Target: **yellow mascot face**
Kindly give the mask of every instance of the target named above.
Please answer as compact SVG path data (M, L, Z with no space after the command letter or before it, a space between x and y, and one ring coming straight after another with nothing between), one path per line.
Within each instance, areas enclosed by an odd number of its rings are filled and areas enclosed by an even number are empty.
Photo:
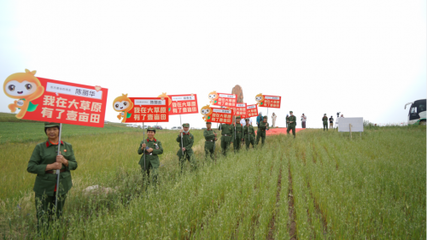
M168 106L170 106L172 102L171 98L165 93L163 93L157 97L168 99Z
M44 92L44 88L41 84L39 80L34 76L36 71L30 72L27 68L25 73L16 73L11 75L5 80L3 88L6 95L11 98L20 99L25 99L29 101L33 100L41 96Z
M214 92L209 93L208 98L210 99L211 103L216 103L216 101L219 97L216 91L212 91Z
M212 108L209 107L209 105L207 105L201 108L201 113L203 116L204 114L203 119L206 121L210 119L212 114L213 113Z
M129 111L133 108L133 104L131 100L127 97L127 94L122 94L122 96L117 97L113 102L113 107L115 111L120 112L124 111L128 112Z
M264 97L261 93L257 95L256 94L255 100L258 101L256 102L260 104L261 103L264 101Z

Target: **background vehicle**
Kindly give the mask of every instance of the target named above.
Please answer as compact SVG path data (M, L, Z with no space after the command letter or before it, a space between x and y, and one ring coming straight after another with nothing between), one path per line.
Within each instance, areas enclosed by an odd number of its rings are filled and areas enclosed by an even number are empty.
M179 130L183 128L180 126L175 126L170 129L172 130Z
M407 105L411 104L408 115L408 125L411 124L422 125L426 125L426 99L422 99L420 100L416 100L416 101L405 104L405 110Z

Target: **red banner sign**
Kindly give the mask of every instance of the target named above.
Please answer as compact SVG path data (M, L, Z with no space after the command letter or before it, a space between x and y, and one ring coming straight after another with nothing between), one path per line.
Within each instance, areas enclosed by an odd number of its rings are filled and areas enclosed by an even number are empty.
M36 71L30 71L26 69L26 72L16 73L9 76L5 81L3 90L7 96L16 100L8 106L11 112L19 111L16 116L19 119L60 123L96 127L103 127L104 123L106 104L108 89L97 86L90 86L43 78L35 77Z
M186 114L191 114L198 113L197 95L195 94L185 94L181 95L168 95L171 101L171 104L169 105L170 109L169 115Z
M254 105L247 105L247 107L246 118L254 117L258 116L258 111L257 104L252 104Z
M241 116L242 119L246 117L247 111L247 104L245 103L237 103L236 106L235 115L237 116Z
M209 95L210 103L213 105L231 107L235 107L235 106L237 102L237 95L235 94L220 93L216 93L216 91L209 93Z
M281 104L281 96L266 95L258 94L255 99L256 99L257 103L260 107L276 108L280 108Z
M168 108L166 99L157 98L135 97L128 97L124 93L122 96L118 97L114 100L113 105L115 111L119 112L118 118L127 123L144 122L168 122L169 120Z
M224 108L213 108L208 105L207 105L201 109L201 113L204 115L203 119L207 122L213 122L230 124L232 123L233 115L233 110Z

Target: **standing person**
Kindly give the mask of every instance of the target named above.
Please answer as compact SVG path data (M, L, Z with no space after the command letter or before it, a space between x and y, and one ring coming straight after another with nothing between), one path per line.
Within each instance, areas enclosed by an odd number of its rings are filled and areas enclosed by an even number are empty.
M252 125L250 125L250 119L248 118L245 119L246 124L243 131L243 138L246 144L246 149L248 150L250 146L251 143L253 148L254 148L255 142L255 133L254 129Z
M151 179L149 179L151 170L153 172L152 177L153 183L155 187L157 183L158 171L160 164L158 155L162 154L163 150L161 142L155 138L156 129L153 127L147 127L147 139L143 139L140 144L138 150L138 154L142 155L138 164L140 165L143 176L143 182L149 184Z
M220 124L219 128L221 131L221 146L223 155L226 156L226 153L229 148L230 144L233 140L232 138L234 137L234 126L230 124Z
M262 122L260 122L257 133L256 144L258 145L260 137L261 139L262 137L262 146L264 145L266 137L266 130L269 130L269 125L267 121L267 116L264 116Z
M286 128L288 128L289 122L289 116L287 113L286 118Z
M58 219L62 214L67 194L73 185L70 171L77 169L77 164L71 144L63 141L59 142L60 124L58 123L44 123L44 131L47 136L47 141L37 144L33 151L27 167L27 172L37 174L33 190L35 193L35 200L37 220L37 228L40 233L43 227L49 227L49 222L54 219ZM60 179L59 186L56 185L58 176L55 170L60 170ZM58 195L57 207L55 209L55 202L57 193ZM58 143L60 146L60 151L58 156Z
M306 120L307 118L304 114L304 112L301 117L302 127L302 128L306 128Z
M326 113L325 113L322 119L323 123L323 128L324 132L326 128L326 131L328 131L328 127L327 123L328 119Z
M189 129L190 125L189 123L185 123L181 126L184 128L180 130L180 134L178 136L176 140L179 144L180 149L178 150L177 155L179 158L179 160L181 168L182 173L183 169L186 159L190 162L192 170L198 169L197 168L196 160L194 159L192 147L194 143L194 136L190 133ZM181 144L181 139L182 141L182 147ZM182 134L182 139L181 136L181 132Z
M275 127L276 120L277 118L277 116L273 111L272 116L272 127Z
M243 127L240 123L241 116L236 116L235 131L235 135L236 135L233 140L235 141L233 143L234 147L234 151L239 151L241 146L240 147L242 140L243 142Z
M257 125L258 127L263 120L262 112L260 112L256 119L257 123Z
M333 129L333 123L334 119L332 115L331 116L329 119L329 128Z
M204 148L205 152L205 157L207 160L209 153L212 160L215 160L214 151L215 153L215 141L217 140L217 136L216 132L212 130L211 125L212 125L211 122L206 122L206 127L208 128L204 130L205 144Z
M290 111L290 116L289 116L287 121L288 125L287 132L288 135L291 130L292 130L292 132L295 139L296 136L295 131L296 123L297 125L296 121L296 117L293 115L293 111Z

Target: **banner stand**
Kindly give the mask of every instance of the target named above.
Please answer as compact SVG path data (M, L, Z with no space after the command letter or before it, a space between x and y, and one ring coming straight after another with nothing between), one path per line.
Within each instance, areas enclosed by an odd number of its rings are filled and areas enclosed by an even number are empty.
M182 134L183 129L181 117L181 113L180 116L180 124L182 128L181 131L181 149L182 157L184 157L184 153L182 149L183 149L183 132Z
M58 200L59 187L60 177L60 169L58 169L57 171L56 169L57 178L56 191L57 189L55 196L55 213L57 210L58 204L57 206ZM58 147L57 156L61 155L60 149L61 143L62 125L62 123L60 123L59 132Z
M144 144L146 142L145 135L145 125L143 121L142 125L143 129L143 140ZM143 151L144 156L143 154L144 160L144 171L146 170L145 168L146 164L145 166L145 161L146 147L145 147Z

